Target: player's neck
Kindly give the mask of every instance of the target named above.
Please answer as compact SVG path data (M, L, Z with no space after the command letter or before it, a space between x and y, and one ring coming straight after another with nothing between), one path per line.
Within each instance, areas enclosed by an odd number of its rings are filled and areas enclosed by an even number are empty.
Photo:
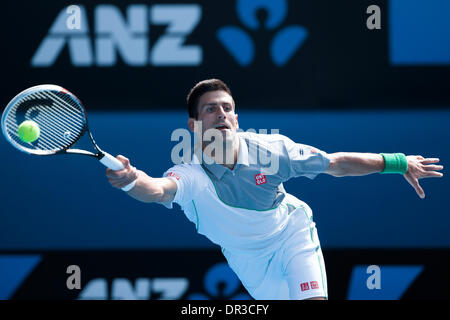
M208 145L204 144L202 148L203 153L213 160L216 163L224 166L232 170L237 162L238 155L239 149L239 140L236 136L232 143L223 143L223 147L220 151L215 148L208 148Z
M233 153L233 162L229 164L227 163L221 164L224 166L230 169L231 170L233 170L235 165L236 165L238 156L239 148L239 139L235 138L232 145L233 145L232 149L229 151ZM225 158L226 160L226 157Z

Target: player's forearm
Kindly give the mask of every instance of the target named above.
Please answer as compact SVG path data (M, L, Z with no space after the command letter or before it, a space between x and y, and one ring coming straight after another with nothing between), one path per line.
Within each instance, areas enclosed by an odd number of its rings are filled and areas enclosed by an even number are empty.
M137 170L138 176L135 187L126 193L130 196L142 202L149 203L156 202L160 202L163 195L163 190L158 182L159 178L153 178L149 176L144 172L140 170Z
M344 176L359 176L366 175L383 171L384 167L384 160L382 154L366 153L340 152L334 154L334 169L336 173L335 176L343 177Z

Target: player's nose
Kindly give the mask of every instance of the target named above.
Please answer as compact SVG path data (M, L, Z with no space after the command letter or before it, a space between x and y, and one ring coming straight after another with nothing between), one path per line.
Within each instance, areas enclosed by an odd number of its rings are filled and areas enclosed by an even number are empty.
M217 114L217 118L220 119L224 119L226 118L226 114L223 108L223 107L220 106L218 109Z

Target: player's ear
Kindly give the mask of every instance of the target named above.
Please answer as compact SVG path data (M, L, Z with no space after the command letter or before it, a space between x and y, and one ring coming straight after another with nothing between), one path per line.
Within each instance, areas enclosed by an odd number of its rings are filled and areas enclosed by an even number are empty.
M235 118L236 128L239 128L238 118L238 114L235 114L236 117Z
M194 132L194 128L195 122L196 120L193 118L189 118L188 121L188 126L190 130L190 131Z

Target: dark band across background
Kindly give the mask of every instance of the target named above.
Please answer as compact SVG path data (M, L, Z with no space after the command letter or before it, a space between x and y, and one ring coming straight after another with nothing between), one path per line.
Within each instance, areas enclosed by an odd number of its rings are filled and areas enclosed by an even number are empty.
M219 250L158 250L154 251L142 250L114 251L51 251L11 253L5 252L0 253L3 275L9 273L10 277L1 277L3 284L0 294L0 299L108 300L253 300L228 266ZM450 281L449 276L442 272L442 261L450 259L448 250L324 250L328 280L329 300L381 300L412 299L448 299L449 295L444 285ZM80 288L68 287L67 283L73 284L73 271L68 271L69 266L77 266L80 272ZM369 266L379 266L380 276L379 287L371 287L366 284L373 284L373 272Z
M270 109L313 109L447 107L450 96L450 72L449 23L445 13L450 10L448 1L392 0L338 2L330 0L310 1L196 1L182 0L176 1L79 1L81 29L69 30L66 25L69 14L65 11L72 1L7 2L3 5L4 45L1 62L3 77L9 80L2 85L1 101L5 104L12 95L31 85L46 83L57 83L78 95L90 110L133 110L184 109L185 96L194 83L206 78L217 77L229 83L239 107L253 110ZM381 11L381 29L369 30L365 24L370 15L366 12L369 5L377 5Z

